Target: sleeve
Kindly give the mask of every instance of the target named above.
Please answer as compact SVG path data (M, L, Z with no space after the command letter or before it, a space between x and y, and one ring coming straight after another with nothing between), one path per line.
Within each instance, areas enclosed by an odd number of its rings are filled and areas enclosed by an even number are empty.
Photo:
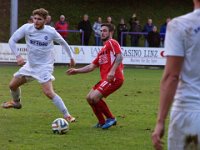
M119 54L121 54L121 48L118 42L114 40L109 40L108 43L110 48L114 55Z
M65 50L70 58L70 59L74 59L74 57L69 45L68 44L56 30L54 28L54 39L53 40L61 45Z
M97 55L97 57L91 62L97 66L99 66L99 55Z
M92 29L93 27L93 30L96 34L97 32L96 23L94 23Z
M25 32L26 24L24 25L15 31L14 33L9 40L9 42L8 42L12 52L13 52L15 56L19 56L20 54L20 53L17 48L16 43L21 39L24 37L25 37Z
M182 26L181 28L181 24L177 21L179 20L173 20L169 22L167 28L166 36L165 41L165 51L166 56L184 56L184 45L183 32L184 30Z

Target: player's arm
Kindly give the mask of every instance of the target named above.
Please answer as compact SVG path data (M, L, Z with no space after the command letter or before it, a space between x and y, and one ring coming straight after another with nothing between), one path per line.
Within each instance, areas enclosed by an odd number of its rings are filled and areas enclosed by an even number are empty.
M113 65L111 69L110 70L110 71L107 76L107 80L110 81L112 81L114 78L115 72L118 67L122 62L123 58L121 51L121 49L119 43L114 41L109 41L110 45L109 45L111 49L115 56L115 60Z
M8 42L12 52L13 52L16 57L17 63L17 64L21 66L22 65L25 63L24 60L24 59L20 54L20 53L17 48L16 43L25 36L25 26L27 25L23 25L23 26L16 30L12 36L10 37L9 42Z
M56 30L55 31L55 39L54 37L55 42L59 43L65 50L70 58L70 67L74 67L75 66L75 62L74 57L69 45L68 44Z
M166 118L168 114L170 108L172 104L177 87L179 80L179 75L181 71L182 66L184 59L184 57L173 56L169 56L168 58L167 56L167 61L165 66L165 70L161 81L160 90L160 99L159 110L157 119L157 123L153 134L152 135L152 139L155 149L158 150L162 149L162 144L161 139L164 134L164 126Z
M66 73L69 75L73 75L81 73L87 73L92 71L98 66L92 63L90 64L85 66L81 68L74 68L68 69Z
M114 77L115 73L116 70L121 63L122 63L123 57L121 53L117 54L116 53L116 58L112 67L109 73L108 74L107 79L108 81L112 81Z

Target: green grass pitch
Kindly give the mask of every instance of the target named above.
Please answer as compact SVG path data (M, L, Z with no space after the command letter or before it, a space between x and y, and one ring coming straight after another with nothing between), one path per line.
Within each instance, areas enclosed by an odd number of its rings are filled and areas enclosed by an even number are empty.
M62 66L56 66L54 73L56 80L53 82L55 91L62 97L71 114L77 118L77 122L70 124L70 129L68 133L64 135L56 135L51 132L51 124L53 120L62 116L61 114L48 98L42 93L40 85L35 81L29 83L22 86L22 100L23 108L20 110L9 109L7 110L0 108L0 150L74 150L103 150L107 149L112 150L153 150L150 137L155 124L159 98L159 87L161 75L163 70L137 69L129 68L125 68L125 83L118 91L109 96L106 100L113 113L117 118L118 122L117 126L111 128L106 130L91 128L97 121L85 99L85 98L91 87L98 82L100 77L98 69L91 73L72 76L65 75L66 67ZM10 99L10 95L8 87L9 82L12 77L13 73L17 71L20 67L12 66L0 66L0 103ZM166 142L166 135L164 141Z

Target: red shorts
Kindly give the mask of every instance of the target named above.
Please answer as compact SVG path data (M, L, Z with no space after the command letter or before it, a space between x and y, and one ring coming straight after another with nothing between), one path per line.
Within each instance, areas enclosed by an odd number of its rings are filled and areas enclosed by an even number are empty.
M111 82L106 81L108 80L102 80L97 83L93 88L93 90L97 90L105 97L109 96L109 95L121 87L123 83L123 80L121 79L117 79Z

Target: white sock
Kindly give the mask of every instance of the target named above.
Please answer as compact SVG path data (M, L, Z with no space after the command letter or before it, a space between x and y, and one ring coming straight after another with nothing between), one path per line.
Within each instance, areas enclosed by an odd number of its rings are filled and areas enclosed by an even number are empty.
M18 87L16 91L14 91L10 90L11 95L13 99L15 102L19 102L20 101L21 91L20 86L19 89Z
M64 117L66 117L70 115L67 108L66 107L62 99L60 98L62 97L60 97L56 94L52 100L53 102L59 110L63 113Z

